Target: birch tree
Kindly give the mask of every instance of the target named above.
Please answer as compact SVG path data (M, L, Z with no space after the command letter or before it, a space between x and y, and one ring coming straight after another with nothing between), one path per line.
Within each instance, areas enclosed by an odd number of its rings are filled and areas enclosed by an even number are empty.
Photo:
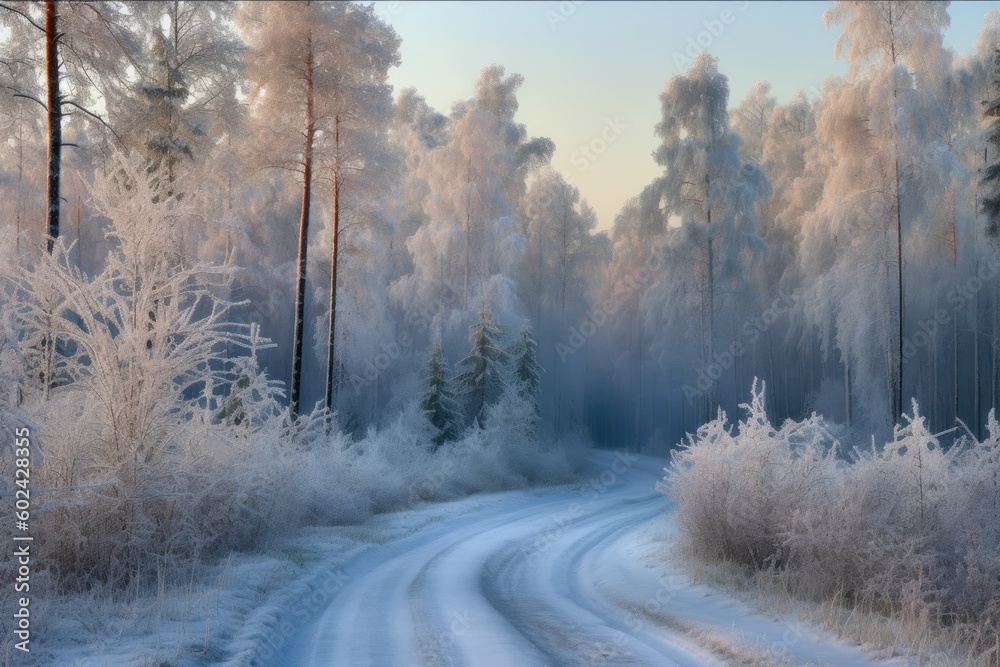
M824 198L829 204L820 205L834 218L869 228L869 240L859 242L860 228L835 236L847 252L837 253L846 260L851 246L863 254L875 253L862 261L866 267L878 266L882 275L876 282L873 274L855 288L869 293L875 284L882 293L878 306L863 298L871 307L888 314L887 322L846 306L841 313L854 313L855 325L862 326L842 339L842 345L856 339L857 352L868 352L871 338L881 341L881 360L866 360L870 369L873 361L883 368L887 379L889 417L895 422L900 418L903 401L903 351L905 312L904 286L905 188L910 174L920 161L916 130L929 116L920 117L921 89L913 86L913 75L929 71L928 64L939 61L941 33L948 24L945 2L916 3L885 1L881 2L841 2L828 9L823 18L828 25L844 24L844 31L837 43L835 55L849 58L848 84L829 89L831 100L825 108L820 130L843 158L839 160ZM842 217L847 208L830 200L839 195L861 209Z
M755 288L755 266L767 248L757 233L755 204L769 192L769 183L757 164L743 162L739 155L739 138L730 130L727 106L729 92L727 79L717 70L717 60L702 52L688 71L669 80L661 96L662 119L655 129L662 142L654 154L657 163L666 169L665 174L647 188L640 200L640 217L661 228L667 259L664 272L643 296L643 313L659 347L669 345L668 328L661 326L687 314L694 305L699 324L701 372L717 362L715 344L720 297L733 299L730 304L747 303ZM717 406L712 382L700 395L705 417ZM680 224L667 224L672 218Z

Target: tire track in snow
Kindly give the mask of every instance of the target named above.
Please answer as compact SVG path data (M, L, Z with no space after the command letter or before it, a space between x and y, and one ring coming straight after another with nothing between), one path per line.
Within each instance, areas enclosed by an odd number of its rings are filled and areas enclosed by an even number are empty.
M393 542L363 549L357 558L342 567L347 581L325 610L314 618L311 625L291 641L283 656L282 664L319 667L330 665L422 665L422 653L432 660L442 649L437 638L449 633L449 618L462 611L459 606L445 604L443 611L431 605L425 582L431 572L436 558L493 526L515 525L524 518L561 504L562 500L541 499L527 492L518 492L513 503L497 503L481 512L475 512ZM519 647L515 631L503 634L514 649L510 658L515 665L525 651L531 652L530 646L522 638Z
M661 602L657 587L673 566L663 561L649 568L638 553L649 546L638 534L666 514L670 502L652 489L664 463L640 456L639 462L582 504L580 491L563 487L545 491L522 491L491 495L476 509L457 516L395 541L362 549L343 569L350 580L296 640L281 664L310 666L366 665L411 667L490 666L634 665L679 666L745 664L741 656L750 656L755 664L774 664L779 656L756 650L788 634L789 623L759 615L724 594L680 580L663 599L662 608L650 611L649 602ZM822 635L805 633L788 646L797 664L869 664L860 650ZM594 462L608 470L612 455L596 452Z
M581 565L584 556L601 546L613 547L621 535L647 524L663 513L663 497L656 494L640 500L626 500L609 507L602 505L565 527L564 532L542 551L523 558L515 545L496 554L483 570L484 595L507 613L511 623L538 645L557 642L547 653L554 656L552 665L678 665L682 667L711 664L715 661L711 653L678 635L670 641L634 629L625 622L623 612L609 613L607 608L588 598L581 592L580 579L587 576ZM535 591L531 604L523 604L523 591Z

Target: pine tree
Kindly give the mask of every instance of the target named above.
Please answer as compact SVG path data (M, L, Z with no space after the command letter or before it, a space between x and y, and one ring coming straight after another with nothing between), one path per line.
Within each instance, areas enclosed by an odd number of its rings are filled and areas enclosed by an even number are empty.
M995 244L1000 245L1000 96L987 102L984 116L991 120L986 136L987 144L984 150L984 156L987 162L981 177L981 184L984 189L982 201L982 208L986 218L986 236ZM994 90L1000 92L1000 48L994 54L993 70ZM990 156L990 148L994 150ZM991 156L993 162L988 162Z
M421 403L421 408L427 415L431 423L438 430L434 442L435 448L440 447L444 442L456 440L458 435L458 429L461 418L461 411L450 383L448 365L440 344L436 342L429 353L426 369L427 375L427 388Z
M36 38L41 47L38 60L42 66L35 77L25 77L17 81L4 80L3 87L17 97L34 101L45 110L47 144L46 225L47 249L50 255L60 232L61 184L64 146L63 121L71 115L68 106L105 128L112 129L107 121L89 107L99 95L107 103L118 83L126 80L125 65L135 59L137 38L129 29L128 12L123 10L122 4L103 1L80 3L46 0L33 8L27 3L2 3L3 17L0 26L12 34L14 44L23 44L22 37L14 33L24 31ZM32 62L36 55L21 53L12 60L20 65ZM5 74L12 73L11 60L4 58ZM11 43L11 38L5 37L4 42Z
M536 354L537 344L533 337L530 327L526 324L520 335L510 347L509 356L513 364L513 378L518 395L530 404L531 410L530 431L533 436L537 433L537 420L541 412L538 400L538 394L540 382L540 374L545 370L537 363Z
M201 132L200 128L184 125L179 119L179 113L189 95L189 87L183 74L177 66L176 55L165 37L158 33L154 35L156 64L161 73L162 80L140 86L139 93L148 103L149 116L156 118L157 127L155 131L151 131L146 141L146 147L151 155L152 168L164 166L170 183L174 181L174 167L183 157L192 158L193 154L190 143L180 133L185 129L196 134Z
M518 393L522 396L529 399L534 404L536 412L538 412L537 395L540 382L540 374L545 370L537 363L536 356L537 344L533 337L530 327L525 326L519 338L514 341L508 354L514 365L513 371Z
M391 107L384 80L387 70L398 62L398 39L393 31L377 19L372 8L349 3L291 2L287 3L247 3L239 16L250 48L248 71L252 103L260 140L252 153L261 166L294 172L301 191L296 289L289 402L293 414L299 414L301 406L309 238L314 184L327 164L334 162L334 171L355 172L369 161L356 161L352 149L356 137L343 136L349 128L352 136L360 133L358 118L369 118L380 99L387 113ZM334 288L340 269L333 268L330 286ZM338 198L335 208L339 218L343 208ZM338 193L342 183L342 172L334 189ZM337 324L331 317L331 333L335 333ZM332 392L327 392L327 402L332 405ZM337 361L331 353L330 363Z
M507 387L507 370L508 356L501 342L503 337L503 329L495 323L490 312L484 308L479 313L476 321L470 329L471 350L469 355L459 363L460 367L466 369L456 377L460 396L464 399L468 414L482 428L484 424L486 409L497 402Z

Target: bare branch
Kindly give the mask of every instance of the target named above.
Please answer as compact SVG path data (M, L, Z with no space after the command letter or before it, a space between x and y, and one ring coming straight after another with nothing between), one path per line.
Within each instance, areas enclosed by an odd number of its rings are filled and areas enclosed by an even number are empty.
M22 98L31 100L39 104L43 109L47 109L47 105L35 97L31 95L23 93L18 92L14 92L13 97L18 98ZM17 90L12 88L11 88L11 90Z
M4 3L0 3L0 9L3 9L19 15L27 21L34 27L44 33L45 31L44 27L35 22L28 14Z
M98 115L88 110L75 102L68 100L63 100L62 105L69 105L77 109L100 123L111 132L121 145L125 143L115 130L102 118Z

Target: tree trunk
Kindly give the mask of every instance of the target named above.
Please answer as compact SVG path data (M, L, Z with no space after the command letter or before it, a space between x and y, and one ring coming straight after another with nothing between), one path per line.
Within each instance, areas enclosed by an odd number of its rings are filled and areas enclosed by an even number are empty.
M83 271L82 262L82 211L82 201L79 195L77 197L76 215L77 249L77 268Z
M845 353L843 367L844 365L845 403L845 418L846 424L849 428L852 422L850 384L850 366L849 359Z
M714 239L710 238L708 242L707 275L707 351L704 372L708 373L714 361L714 267L713 244ZM706 398L706 406L707 410L706 421L713 418L715 406L715 391L714 380L709 376L709 388ZM711 216L709 211L709 224L711 221Z
M300 412L302 359L306 289L307 254L311 191L313 149L315 129L313 76L313 55L311 39L307 39L306 71L305 75L306 93L306 122L303 161L303 181L298 250L296 294L293 342L293 361L290 388L290 411L293 416L298 416Z
M636 354L637 382L636 423L636 453L641 452L642 414L642 395L643 391L642 382L642 319L641 311L636 319L636 335L637 339Z
M959 350L958 327L958 307L956 304L953 309L953 377L954 417L953 421L959 419L959 385L958 364Z
M903 403L903 334L904 310L902 241L901 218L900 183L898 156L898 148L896 144L896 138L894 133L895 173L896 227L897 273L897 328L896 347L895 390L893 410L893 423L899 423L902 415Z
M467 196L467 203L465 231L465 247L463 293L463 309L468 311L469 274L470 276L470 250L472 221L471 204L471 158L467 165L467 176L466 180Z
M974 405L975 431L977 439L981 441L981 405L980 372L980 297L981 289L975 293L975 312L973 318L974 350L973 358L974 362ZM979 276L979 260L977 257L976 266L976 275Z
M708 241L707 264L707 357L704 367L704 372L708 373L714 361L714 253L713 243L714 239L711 235ZM706 221L708 225L710 235L712 232L712 211L709 199L711 190L711 177L706 168L704 198L706 206ZM706 421L713 419L715 411L715 388L714 381L709 377L709 389L706 398L706 404L707 410Z
M15 220L16 229L15 244L15 252L18 257L20 256L21 221L24 214L24 203L25 201L24 190L22 186L24 169L24 143L23 126L24 124L23 111L19 104L18 110L18 199Z
M334 401L334 385L336 318L339 233L340 201L340 190L341 186L340 167L339 114L335 118L335 154L333 180L333 218L331 248L331 268L329 314L328 347L328 363L326 383L326 407L332 413Z
M62 118L61 105L62 101L59 84L59 63L58 44L59 40L57 3L53 0L47 0L45 7L45 45L48 137L47 226L47 250L51 255L55 242L59 235L60 207L60 182L62 135L61 124Z

